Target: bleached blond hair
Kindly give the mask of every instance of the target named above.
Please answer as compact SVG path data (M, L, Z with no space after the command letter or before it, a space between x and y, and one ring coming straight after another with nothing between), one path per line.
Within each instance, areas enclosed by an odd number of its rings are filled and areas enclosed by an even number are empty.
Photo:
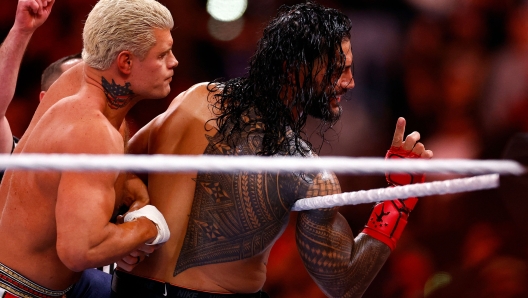
M93 8L89 14L85 23L83 33L83 46L82 57L86 64L98 70L107 70L121 51L127 50L139 57L140 60L144 59L147 53L155 44L154 28L172 30L174 23L171 13L165 6L154 0L100 0Z

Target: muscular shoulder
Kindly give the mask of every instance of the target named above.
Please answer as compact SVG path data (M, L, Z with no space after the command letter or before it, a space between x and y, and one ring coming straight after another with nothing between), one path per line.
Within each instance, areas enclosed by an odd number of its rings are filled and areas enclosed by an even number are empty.
M334 194L341 193L340 185L336 175L332 172L324 171L319 173L315 174L313 179L309 185L306 195L306 197L312 197L330 195Z
M305 197L311 197L331 195L341 193L341 190L339 182L334 172L328 171L323 171L315 173L307 174L305 175L310 178L309 181L309 186ZM305 158L318 158L318 154L310 150L306 153L307 157ZM306 144L303 141L303 147L308 148Z
M203 100L208 98L210 94L208 87L209 83L207 82L203 82L194 85L182 92L177 96L173 99L166 113L169 117L173 113L174 113L182 106L200 106L208 100Z
M78 121L73 123L73 126L72 137L80 139L78 143L72 142L72 150L79 150L86 153L99 154L124 154L124 140L119 130L114 127L103 114L97 111L92 111ZM85 141L87 143L80 144Z
M203 82L194 85L188 89L182 92L173 99L166 111L154 119L150 125L153 127L157 127L168 124L173 119L187 115L192 115L192 114L200 111L206 105L209 94L207 82Z
M119 132L108 120L101 112L93 109L83 109L83 107L71 108L73 105L66 102L72 99L66 99L56 104L45 113L28 139L28 144L33 139L32 145L44 151L67 153L110 154L124 153L124 140Z
M39 110L40 108L42 114L43 113L60 100L67 97L72 95L79 91L84 71L84 62L80 62L80 63L76 65L69 69L60 76L50 87L42 99L39 105Z
M61 75L50 87L40 102L35 112L27 129L24 134L24 136L30 134L41 118L52 106L61 100L74 94L79 91L84 71L83 67L85 62L81 62L74 66Z
M279 180L282 196L291 198L290 204L293 204L296 200L304 198L329 195L341 193L340 185L335 173L328 171L317 171L313 172L282 173ZM288 143L286 148L277 155L294 156L304 156L308 163L310 159L319 158L317 155L304 140L300 139L299 140L300 147L303 152L299 152L299 147L296 146L295 141L292 137L291 131L287 131Z
M184 129L193 129L197 128L202 129L205 123L206 122L213 117L209 99L211 95L207 82L194 85L187 90L179 94L173 101L165 113L161 114L155 121L155 126L168 129L171 133L176 130L185 133Z
M203 153L203 149L199 150L199 143L205 140L204 134L210 133L205 129L206 122L213 117L210 110L208 100L209 92L207 86L207 82L194 85L174 98L167 110L155 118L132 137L129 144L129 152L136 154L140 153L179 154L198 154ZM196 149L200 152L186 152Z
M276 182L277 189L280 195L279 196L283 201L285 206L291 207L297 200L305 198L330 195L341 193L340 185L337 178L334 173L325 171L317 173L280 173Z

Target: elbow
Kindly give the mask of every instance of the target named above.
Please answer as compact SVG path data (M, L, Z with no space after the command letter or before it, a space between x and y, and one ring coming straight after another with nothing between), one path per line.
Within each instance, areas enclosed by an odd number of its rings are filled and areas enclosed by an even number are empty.
M70 270L76 272L80 272L86 269L94 267L90 265L93 263L89 259L87 250L80 249L72 245L61 243L57 240L57 254L62 263Z

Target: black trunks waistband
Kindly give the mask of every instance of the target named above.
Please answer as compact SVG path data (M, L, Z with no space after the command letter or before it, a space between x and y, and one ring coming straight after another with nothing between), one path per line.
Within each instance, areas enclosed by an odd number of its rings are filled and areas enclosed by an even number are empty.
M228 294L204 292L179 287L168 283L133 275L120 270L116 270L113 275L112 284L112 298L125 297L145 297L154 298L161 297L184 298L270 298L265 292L260 291L256 293L246 294Z
M66 297L65 295L71 288L71 286L65 290L61 291L56 291L48 289L37 284L26 278L18 273L12 269L0 263L0 287L12 294L24 298L49 298Z

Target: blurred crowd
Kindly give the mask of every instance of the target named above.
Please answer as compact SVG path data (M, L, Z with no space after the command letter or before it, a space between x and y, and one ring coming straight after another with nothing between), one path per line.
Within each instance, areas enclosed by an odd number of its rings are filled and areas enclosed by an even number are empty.
M307 135L322 155L382 157L390 144L397 117L407 118L407 133L418 130L427 149L433 150L436 158L501 159L509 138L528 129L528 0L319 0L321 4L340 9L348 14L353 22L352 39L356 88L347 95L342 120L325 137L327 144L317 135L317 122L309 121ZM498 189L421 198L413 212L400 243L363 297L528 297L528 231L522 215L528 212L524 188L504 190ZM158 0L170 9L175 20L173 51L180 64L175 70L171 94L164 100L147 100L135 105L128 118L132 134L165 109L176 95L197 82L242 75L264 25L282 4L295 4L302 0L268 0L250 1L243 20L244 27L239 36L229 41L216 40L208 31L209 16L205 8L206 0L179 1ZM34 35L23 61L15 97L8 110L7 116L15 136L22 136L37 105L42 70L52 62L64 56L80 52L82 47L81 35L83 22L96 0L57 0L50 18ZM295 218L291 218L290 225L272 251L265 290L273 297L325 297L306 273L295 248L294 229ZM349 191L385 187L384 176L339 175L342 191ZM371 204L341 208L357 235L370 215ZM0 40L4 39L13 23L17 1L6 0L0 10ZM428 175L427 181L455 178L447 175Z

